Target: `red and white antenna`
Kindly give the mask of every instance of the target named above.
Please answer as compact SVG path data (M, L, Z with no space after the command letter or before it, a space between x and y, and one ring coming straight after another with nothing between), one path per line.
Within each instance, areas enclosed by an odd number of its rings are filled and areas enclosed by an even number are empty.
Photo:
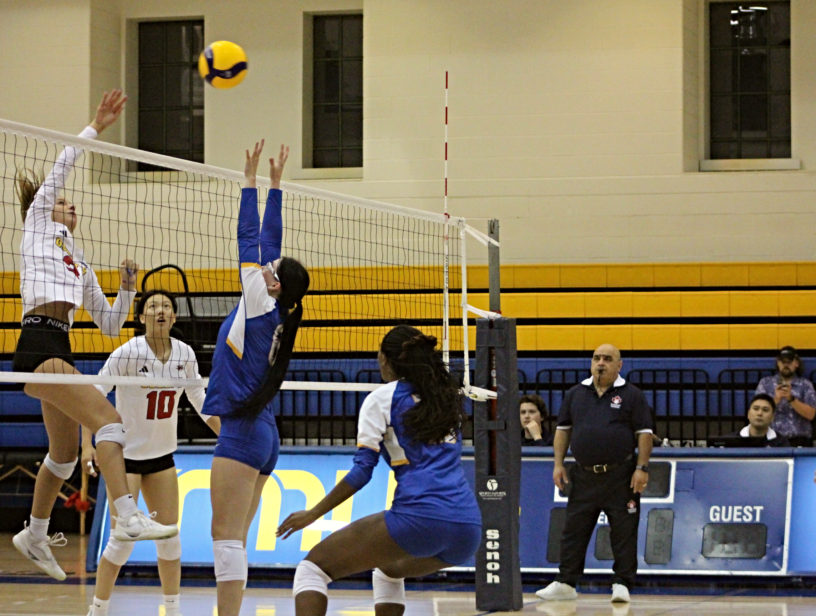
M442 343L442 354L445 365L449 367L450 349L450 335L449 319L450 315L449 304L449 226L448 199L448 83L448 71L445 71L444 106L444 185L443 212L445 219L445 224L443 248L443 320Z

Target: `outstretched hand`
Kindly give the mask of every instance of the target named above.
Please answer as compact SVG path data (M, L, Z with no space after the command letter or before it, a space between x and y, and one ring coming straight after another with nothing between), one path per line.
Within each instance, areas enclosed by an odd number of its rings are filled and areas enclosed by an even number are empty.
M316 521L317 517L311 510L302 510L291 514L281 523L276 532L276 536L286 539L294 533L302 529Z
M265 141L263 138L260 142L256 142L252 154L249 150L245 150L246 156L244 173L246 181L244 187L251 188L256 188L256 177L260 156L264 146Z
M130 291L135 291L136 289L137 276L139 271L139 265L134 260L127 258L120 263L120 270L121 288Z
M97 108L94 119L90 125L99 133L115 122L119 117L125 105L127 98L121 89L116 89L104 93L102 99Z
M269 159L270 165L270 170L271 188L276 189L280 189L280 184L285 164L288 159L289 151L289 147L282 144L281 145L277 160L274 157Z

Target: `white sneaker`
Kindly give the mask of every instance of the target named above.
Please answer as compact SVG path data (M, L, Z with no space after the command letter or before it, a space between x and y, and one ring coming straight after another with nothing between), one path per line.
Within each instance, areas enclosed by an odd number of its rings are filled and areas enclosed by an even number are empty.
M155 511L148 516L139 510L127 518L116 517L116 526L112 530L111 535L118 540L123 541L133 541L163 539L172 537L178 534L178 528L176 524L168 525L163 525L156 522L152 519L156 515Z
M614 583L612 585L612 590L611 601L615 602L630 603L630 596L628 588L624 584Z
M44 572L55 579L61 581L66 579L66 575L57 562L51 551L50 546L61 547L67 545L67 540L61 532L55 534L51 537L37 542L33 538L26 523L24 529L13 536L13 544L18 551Z
M561 600L572 600L577 598L577 593L574 587L573 587L568 584L556 581L552 581L547 587L537 590L536 594L540 599L547 600L552 600L556 601Z

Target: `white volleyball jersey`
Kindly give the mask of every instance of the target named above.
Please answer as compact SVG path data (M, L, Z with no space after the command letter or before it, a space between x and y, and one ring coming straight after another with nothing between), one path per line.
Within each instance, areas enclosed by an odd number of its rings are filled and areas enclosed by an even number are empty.
M136 291L120 290L113 307L108 302L91 267L85 262L81 249L75 246L73 236L66 225L52 221L52 214L57 198L61 195L77 159L83 152L79 149L68 145L62 152L37 192L27 213L23 227L23 237L20 249L20 286L23 305L23 315L46 303L60 301L71 303L76 307L84 306L105 335L117 336L127 316ZM79 137L94 138L98 135L90 125L80 133ZM69 325L73 322L73 309L69 316Z
M124 458L136 460L152 459L174 452L177 447L177 406L184 388L158 387L149 385L153 378L201 379L195 354L191 346L171 337L171 353L169 359L163 363L157 358L143 336L137 336L115 350L109 357L99 374L118 376L144 376L145 386L126 385L116 386L116 409L122 418L125 430ZM203 419L209 418L200 413L205 397L204 385L186 388L188 399ZM106 385L97 387L105 396L114 387Z

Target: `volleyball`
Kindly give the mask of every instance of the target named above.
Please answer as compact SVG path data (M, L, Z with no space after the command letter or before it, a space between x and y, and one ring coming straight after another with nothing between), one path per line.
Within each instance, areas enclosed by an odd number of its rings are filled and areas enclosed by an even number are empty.
M214 41L202 51L199 57L198 66L201 77L212 86L219 89L229 89L241 83L246 75L248 68L247 57L243 49L232 41Z

